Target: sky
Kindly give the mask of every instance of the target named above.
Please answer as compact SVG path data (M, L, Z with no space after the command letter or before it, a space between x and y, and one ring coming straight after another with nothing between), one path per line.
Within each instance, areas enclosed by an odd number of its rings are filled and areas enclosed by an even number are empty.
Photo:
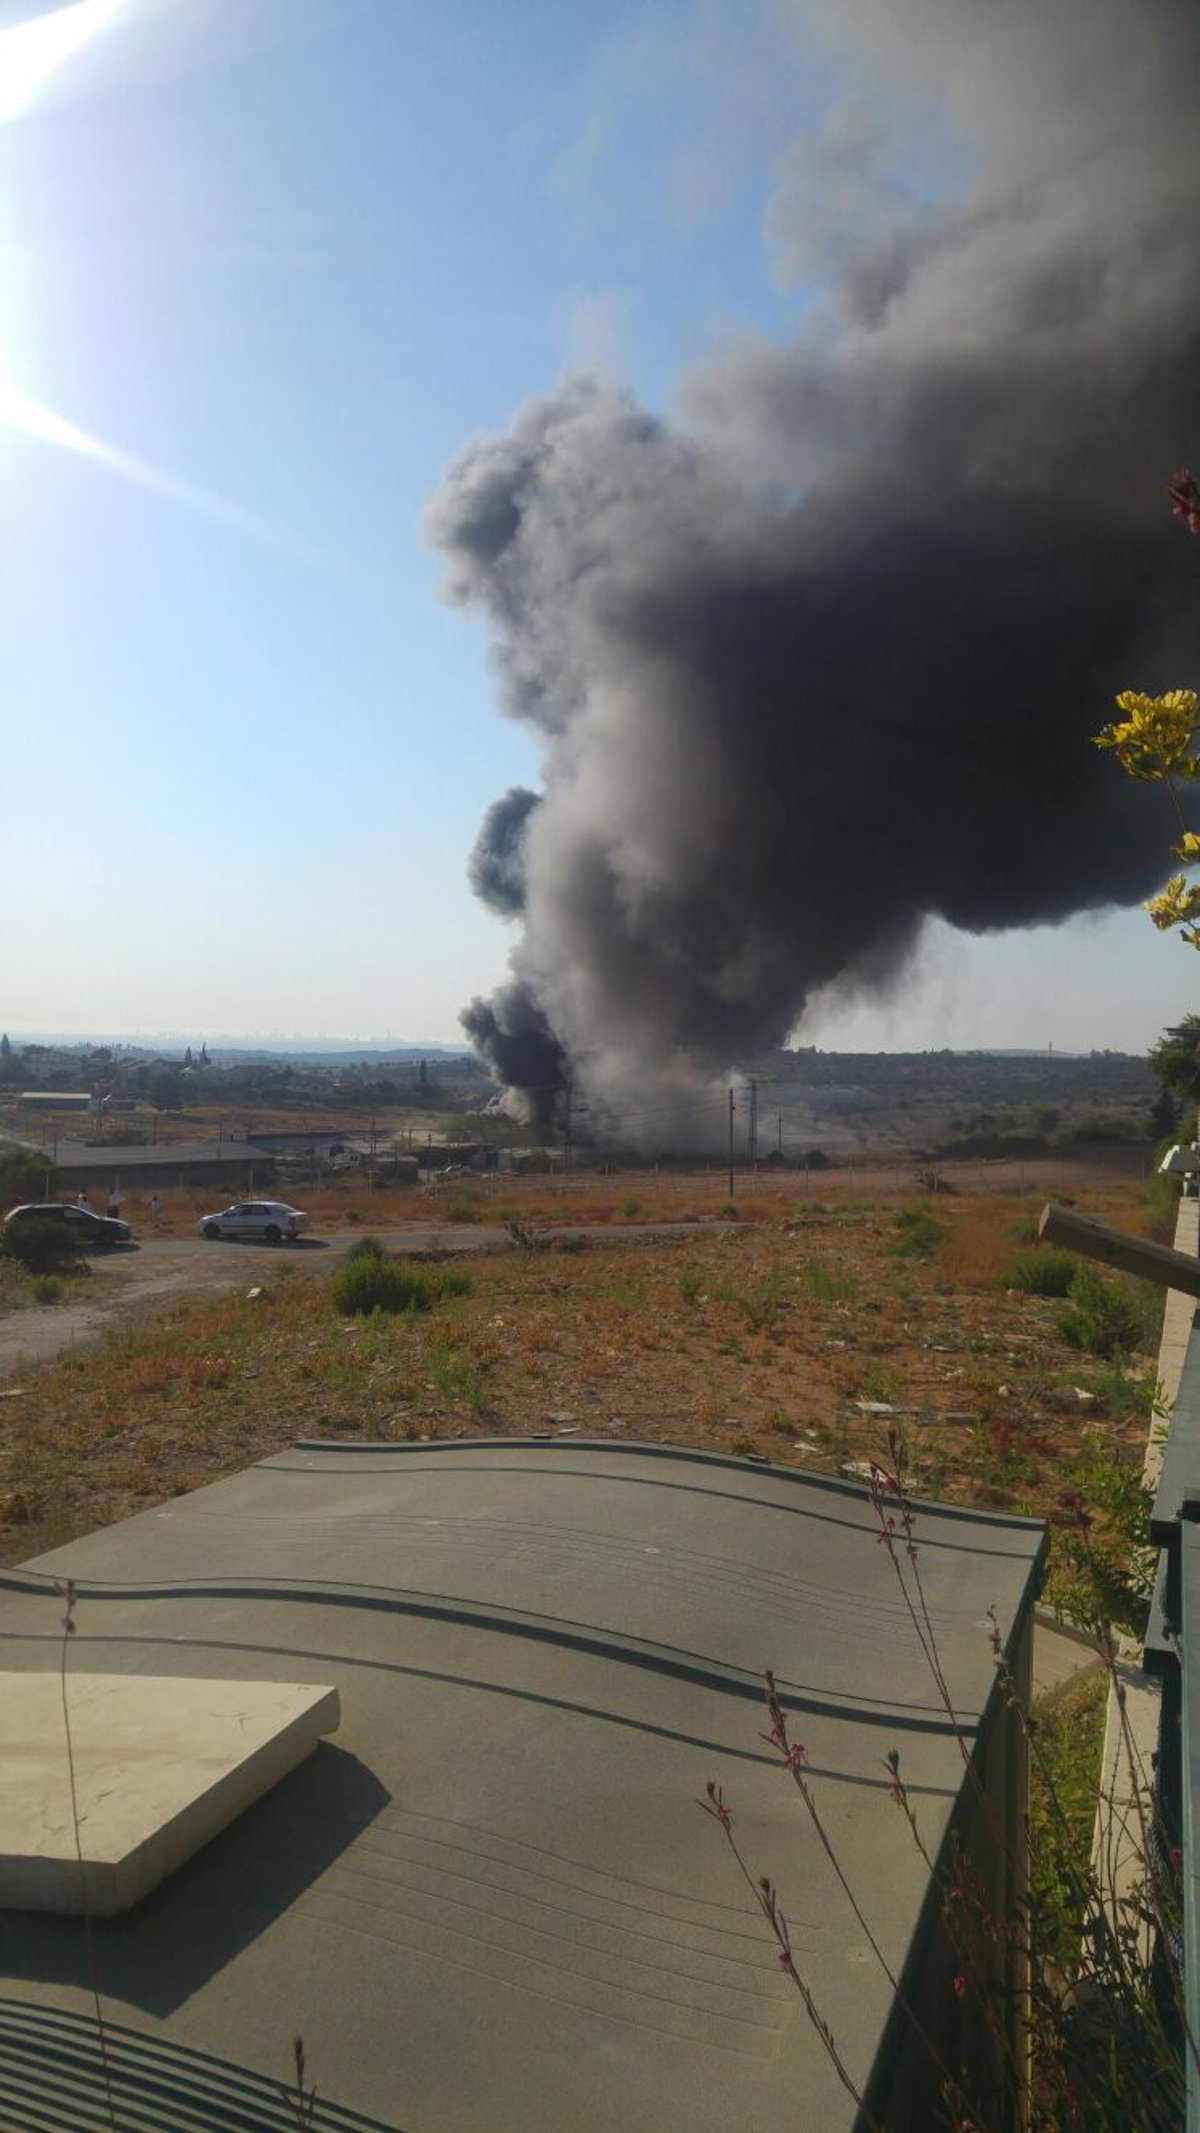
M498 711L483 631L441 598L442 565L421 540L421 516L452 457L574 369L599 367L666 410L684 372L745 331L786 339L813 292L773 276L767 226L772 188L791 141L840 91L833 62L785 36L770 0L553 0L80 0L60 10L0 0L0 703L3 707L0 1022L8 1031L456 1041L458 1008L502 978L511 934L470 895L465 866L483 811L504 787L538 780L532 736ZM797 1038L857 1050L1013 1045L1141 1050L1192 1004L1195 965L1138 911L977 940L933 926L915 972L896 996L869 1007L818 999Z

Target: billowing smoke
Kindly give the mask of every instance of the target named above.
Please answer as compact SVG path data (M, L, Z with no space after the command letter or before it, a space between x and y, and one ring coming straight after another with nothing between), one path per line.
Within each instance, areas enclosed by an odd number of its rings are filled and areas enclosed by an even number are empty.
M521 787L513 787L487 810L469 862L468 875L471 887L480 899L499 914L508 917L520 915L525 909L524 834L530 813L539 805L540 795Z
M603 1119L702 1101L703 1078L786 1037L814 990L834 978L871 989L895 980L932 913L971 931L1015 927L1145 895L1160 872L1167 834L1159 797L1134 787L1088 745L1119 687L1180 684L1194 637L1196 564L1162 500L1165 479L1195 445L1200 359L1200 158L1193 152L1200 14L1184 0L830 0L827 16L877 82L931 91L971 172L958 199L906 194L879 104L844 105L787 159L768 223L781 274L826 278L800 339L785 348L747 339L685 386L680 420L664 424L608 382L573 379L522 410L507 435L473 445L447 472L429 513L429 536L447 557L450 595L490 620L504 704L543 740L543 795L511 793L489 812L471 868L479 893L522 924L511 984L465 1023L511 1088L544 1093L568 1071Z

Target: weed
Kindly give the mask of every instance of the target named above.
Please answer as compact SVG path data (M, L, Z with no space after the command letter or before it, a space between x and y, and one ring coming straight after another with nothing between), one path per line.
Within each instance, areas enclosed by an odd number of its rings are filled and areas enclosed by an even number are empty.
M703 1278L698 1269L691 1268L682 1270L678 1275L677 1288L681 1301L688 1306L694 1305L699 1299L703 1291Z
M903 1399L905 1386L902 1374L874 1359L867 1366L860 1379L860 1397L866 1400L883 1404L894 1404Z
M1056 1316L1056 1327L1061 1339L1071 1347L1104 1357L1150 1350L1156 1338L1155 1311L1162 1312L1161 1293L1142 1294L1124 1282L1105 1279L1090 1266L1081 1264L1073 1274L1067 1293L1069 1301Z
M454 1348L444 1336L438 1336L428 1347L427 1359L437 1389L443 1399L451 1404L462 1404L473 1417L482 1410L484 1404L482 1371L477 1361L467 1350Z
M1061 1298L1067 1295L1080 1263L1077 1256L1068 1251L1043 1248L1022 1253L1000 1276L1000 1286L1026 1294Z
M621 1203L620 1212L627 1219L631 1219L637 1216L641 1210L641 1202L635 1197L628 1197Z
M65 1284L61 1278L53 1274L36 1275L31 1284L31 1292L36 1303L45 1306L60 1303L65 1293Z
M778 1268L772 1268L741 1295L740 1302L748 1327L753 1331L764 1331L776 1323L785 1300L783 1280Z
M754 1451L756 1447L754 1439L745 1431L737 1431L731 1439L729 1445L730 1454L734 1456L744 1456Z
M860 1292L858 1280L853 1273L822 1261L811 1261L799 1267L797 1278L804 1291L815 1300L833 1303L852 1303Z
M649 1292L645 1280L638 1279L615 1284L612 1291L613 1300L621 1310L628 1311L643 1308L649 1300Z
M739 1211L737 1205L731 1201L727 1201L720 1206L718 1210L719 1218L726 1221L735 1222L739 1220Z

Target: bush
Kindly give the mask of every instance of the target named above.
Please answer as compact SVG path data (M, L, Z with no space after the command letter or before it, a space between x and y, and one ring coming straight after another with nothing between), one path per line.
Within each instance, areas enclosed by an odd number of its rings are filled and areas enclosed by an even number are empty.
M1056 1316L1056 1326L1062 1340L1077 1349L1103 1357L1150 1350L1156 1338L1153 1305L1123 1284L1106 1280L1091 1267L1079 1264L1068 1287L1068 1303Z
M679 1274L677 1285L681 1301L690 1306L698 1302L703 1290L703 1277L698 1269L683 1269Z
M38 1275L32 1282L32 1293L36 1304L47 1306L59 1303L65 1294L65 1285L61 1278L55 1275Z
M896 1240L890 1249L894 1257L928 1259L945 1236L944 1225L924 1207L908 1206L900 1209L895 1218Z
M5 1148L0 1151L0 1212L15 1205L52 1199L61 1187L61 1174L43 1157L23 1149Z
M999 1286L1032 1295L1061 1298L1066 1296L1079 1266L1078 1258L1070 1252L1048 1249L1030 1251L1019 1256L999 1278Z
M380 1240L369 1234L356 1240L346 1253L344 1263L348 1264L361 1259L386 1259L390 1256Z
M61 1273L81 1268L83 1262L83 1245L65 1224L48 1221L23 1221L5 1226L1 1248L6 1255L33 1275Z
M395 1313L422 1311L447 1298L468 1293L472 1282L468 1270L454 1266L428 1270L391 1258L379 1246L372 1252L363 1253L354 1248L331 1282L331 1297L337 1312L347 1316L369 1315L376 1311Z

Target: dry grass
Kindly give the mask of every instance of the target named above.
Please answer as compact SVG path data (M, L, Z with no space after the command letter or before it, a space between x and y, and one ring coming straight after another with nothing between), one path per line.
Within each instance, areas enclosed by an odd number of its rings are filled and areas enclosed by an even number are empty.
M519 1250L473 1262L471 1291L417 1318L343 1320L330 1308L328 1276L282 1260L262 1301L227 1295L187 1303L110 1335L96 1348L25 1374L21 1398L0 1403L0 1555L9 1562L238 1468L302 1434L398 1438L563 1429L748 1453L827 1471L877 1454L890 1419L906 1433L917 1490L974 1504L1051 1511L1087 1429L1138 1454L1147 1424L1118 1373L1062 1346L1052 1301L1003 1293L995 1276L1019 1248L1036 1201L993 1194L937 1198L944 1236L927 1260L894 1258L896 1205L843 1188L815 1206L772 1190L757 1199L759 1220L722 1232L703 1224L679 1239L591 1245L583 1251ZM1132 1186L1105 1177L1086 1198L1087 1212L1137 1228L1141 1205ZM855 1402L885 1402L917 1413L881 1419ZM653 1185L641 1186L647 1214L662 1210ZM606 1199L592 1187L587 1219Z

